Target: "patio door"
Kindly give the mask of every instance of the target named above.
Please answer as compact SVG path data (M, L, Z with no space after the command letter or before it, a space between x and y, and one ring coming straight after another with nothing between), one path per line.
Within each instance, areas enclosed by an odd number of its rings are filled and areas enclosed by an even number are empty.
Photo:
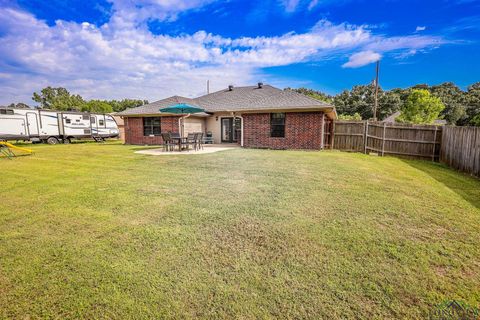
M237 118L230 117L228 118L221 118L221 142L224 143L232 143L237 142L240 138L241 119L237 117Z

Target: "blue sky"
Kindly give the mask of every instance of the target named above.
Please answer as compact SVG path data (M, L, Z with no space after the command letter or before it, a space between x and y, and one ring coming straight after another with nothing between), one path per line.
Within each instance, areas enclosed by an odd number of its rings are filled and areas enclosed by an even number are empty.
M221 89L229 84L248 85L261 81L281 87L308 87L334 94L358 84L368 84L373 78L375 61L381 59L381 84L383 88L405 87L420 83L436 84L452 80L463 88L480 80L480 1L468 0L407 1L303 0L226 1L204 0L143 0L134 2L126 0L84 1L55 0L45 1L24 0L12 1L0 0L0 103L21 102L31 103L31 93L48 85L65 87L88 98L142 98L154 100L174 94L196 96L205 93L206 81L210 80L212 89Z

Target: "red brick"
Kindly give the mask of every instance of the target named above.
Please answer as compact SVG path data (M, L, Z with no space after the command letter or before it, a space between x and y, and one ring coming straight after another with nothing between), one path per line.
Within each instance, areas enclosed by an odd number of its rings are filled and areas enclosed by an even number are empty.
M243 114L244 126L244 147L279 149L312 149L319 150L322 146L322 122L324 115L322 112L293 112L291 113L286 113L285 122L285 138L270 137L270 113L252 114Z
M143 117L129 117L125 119L125 143L128 144L151 145L158 145L163 143L161 136L154 136L152 137L143 135ZM179 116L165 116L161 118L161 132L171 132L178 133L179 129L178 122Z

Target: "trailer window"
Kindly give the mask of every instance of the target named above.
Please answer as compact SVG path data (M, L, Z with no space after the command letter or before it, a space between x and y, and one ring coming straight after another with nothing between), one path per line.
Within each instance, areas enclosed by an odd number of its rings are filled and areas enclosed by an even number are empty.
M82 115L82 120L89 120L89 115Z
M148 136L152 135L159 136L161 133L161 124L160 117L145 117L144 119L143 117L144 136Z
M104 120L99 120L99 124L100 126L104 126Z
M71 119L66 119L66 123L69 124L71 123Z
M14 115L12 114L14 114L14 110L0 109L0 114Z

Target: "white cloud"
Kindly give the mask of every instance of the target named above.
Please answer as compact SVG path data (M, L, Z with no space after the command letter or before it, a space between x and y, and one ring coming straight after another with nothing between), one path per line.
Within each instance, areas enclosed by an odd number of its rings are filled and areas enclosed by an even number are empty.
M380 60L381 56L379 53L369 50L367 51L362 51L354 54L350 56L348 62L342 65L342 67L347 68L354 68L363 66L377 61Z
M212 1L190 0L179 1L169 0L142 0L140 8L132 9L128 0L114 0L115 11L109 22L99 27L87 22L77 23L58 20L52 27L26 12L6 7L0 8L0 104L21 101L29 103L32 92L47 86L62 86L87 98L139 98L153 100L176 94L195 96L204 92L206 80L210 79L212 90L220 89L231 83L238 85L251 84L267 76L261 73L261 68L343 57L357 51L344 66L355 67L371 62L387 52L413 52L442 44L442 39L427 36L387 37L373 34L369 27L346 24L334 24L325 20L319 21L310 31L299 34L293 32L273 37L245 37L231 39L201 31L189 35L173 36L152 34L145 25L145 19L151 19L154 11L157 19L173 19L175 15L185 10L194 10ZM155 8L147 14L144 8Z
M425 31L426 30L426 26L417 26L416 28L416 32Z
M286 12L294 12L297 8L300 2L300 0L280 0L282 5L284 6Z
M314 0L310 1L310 2L308 6L308 10L312 10L313 9L318 5L319 1L320 0Z

